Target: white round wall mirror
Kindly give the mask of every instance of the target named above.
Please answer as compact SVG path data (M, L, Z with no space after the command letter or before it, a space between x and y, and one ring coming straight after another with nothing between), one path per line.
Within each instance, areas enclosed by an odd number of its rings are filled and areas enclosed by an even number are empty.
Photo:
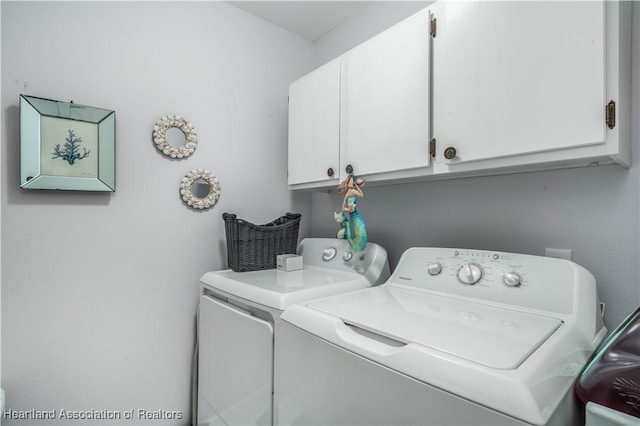
M209 170L203 169L193 169L183 177L180 186L180 193L183 200L189 207L200 210L210 208L215 205L220 195L220 185L217 177L212 174Z
M171 127L166 130L165 139L166 141L171 147L178 148L183 145L184 145L186 140L185 135L182 130L176 127Z
M153 127L153 140L158 150L168 157L176 159L180 159L188 157L195 151L197 144L197 134L192 124L179 115L169 115L161 118Z

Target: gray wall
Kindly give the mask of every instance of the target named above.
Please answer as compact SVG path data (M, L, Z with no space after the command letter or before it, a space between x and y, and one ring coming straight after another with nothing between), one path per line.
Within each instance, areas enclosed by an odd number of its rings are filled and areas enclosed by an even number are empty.
M291 193L286 190L286 96L288 83L424 6L413 2L374 2L313 44L221 2L69 2L1 2L2 116L1 187L2 235L2 386L8 391L8 407L15 409L124 410L179 410L189 417L189 384L199 277L205 271L224 267L222 212L231 211L255 222L267 221L290 209L304 214L302 235L333 236L336 231L332 216L341 201L334 193ZM407 247L419 245L471 247L542 254L544 247L572 248L575 260L595 273L607 308L606 321L611 328L640 303L638 248L640 238L638 197L639 93L634 81L633 167L628 170L613 166L365 188L366 196L359 204L373 239L388 248L393 266ZM18 95L22 93L114 109L117 114L117 193L110 194L19 191ZM153 123L165 114L182 114L194 124L201 141L193 158L171 162L156 152L150 138ZM217 206L206 212L191 212L177 198L180 178L194 167L210 168L220 179L223 194ZM640 75L639 7L634 8L634 75Z
M396 264L403 251L412 246L460 247L516 252L543 255L546 247L572 249L574 261L589 269L596 276L602 301L606 303L605 323L610 330L640 304L639 255L639 192L638 153L640 142L640 120L638 84L640 51L639 19L640 7L636 2L633 9L633 36L632 153L633 166L629 169L610 166L431 182L416 183L364 188L365 198L357 204L367 224L370 239L383 245L389 251L392 267ZM316 42L316 64L322 64L341 54L424 5L401 2L394 8L387 2L374 2ZM334 192L312 194L312 235L317 236L333 236L337 230L331 214L340 207L341 197Z
M189 392L199 278L204 272L226 267L222 212L229 211L261 224L288 211L298 211L308 218L309 194L289 193L286 183L287 95L288 84L313 68L313 44L223 2L2 2L2 386L7 392L7 406L15 410L181 410L183 421L138 421L144 424L187 424L189 419ZM116 110L117 144L117 193L107 194L19 190L19 124L18 101L20 93ZM151 140L152 125L165 114L180 114L192 122L199 134L199 146L193 156L182 161L170 160L158 153ZM180 180L191 168L208 168L219 177L222 193L218 204L207 212L194 212L184 206L178 194ZM33 424L38 422L4 420L3 424ZM303 234L308 233L309 221L303 221Z
M431 4L434 1L375 1L369 2L333 29L315 41L315 60L316 66L320 66L388 28L398 22Z

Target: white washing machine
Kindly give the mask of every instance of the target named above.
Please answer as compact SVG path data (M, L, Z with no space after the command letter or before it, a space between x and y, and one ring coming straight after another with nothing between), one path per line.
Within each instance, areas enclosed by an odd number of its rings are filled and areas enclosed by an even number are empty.
M576 408L573 385L587 360L606 334L599 308L595 279L587 270L569 261L535 256L487 251L434 248L413 248L406 251L388 282L381 286L295 305L284 311L276 345L276 374L275 401L278 424L365 425L504 425L508 424L557 425L579 424L582 420Z
M205 273L201 279L202 291L200 299L198 337L199 341L197 425L271 425L273 421L274 338L279 332L281 312L288 306L313 299L362 289L385 282L390 274L386 250L377 244L369 243L363 252L353 253L345 240L314 238L301 241L297 251L303 258L303 270L287 272L275 269L239 273L228 270Z

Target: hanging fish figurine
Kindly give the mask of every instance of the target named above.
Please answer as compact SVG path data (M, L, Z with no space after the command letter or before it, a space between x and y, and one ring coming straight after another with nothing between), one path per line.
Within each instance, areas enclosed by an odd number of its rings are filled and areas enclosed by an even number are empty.
M362 198L364 194L361 188L365 182L362 178L355 179L350 173L345 180L338 186L337 190L340 195L344 195L343 201L341 205L341 211L338 213L334 213L334 219L341 227L337 234L337 239L346 239L352 250L359 252L365 249L367 242L367 231L364 221L357 209L357 202L358 198Z

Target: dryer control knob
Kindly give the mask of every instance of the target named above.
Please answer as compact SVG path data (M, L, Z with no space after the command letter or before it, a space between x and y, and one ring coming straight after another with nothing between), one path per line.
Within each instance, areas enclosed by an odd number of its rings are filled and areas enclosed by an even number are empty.
M353 253L350 251L346 251L343 255L343 260L346 261L350 261L353 257Z
M440 274L442 270L442 265L439 263L435 262L428 264L427 268L429 275L435 276Z
M333 247L328 247L330 248L326 248L323 250L322 259L325 261L329 261L333 259L336 255L337 253L337 249Z
M520 275L514 272L507 272L503 277L503 281L507 286L514 287L520 286L522 284Z
M479 266L471 263L467 263L462 266L458 272L458 278L462 283L472 285L477 283L482 277L482 271Z

